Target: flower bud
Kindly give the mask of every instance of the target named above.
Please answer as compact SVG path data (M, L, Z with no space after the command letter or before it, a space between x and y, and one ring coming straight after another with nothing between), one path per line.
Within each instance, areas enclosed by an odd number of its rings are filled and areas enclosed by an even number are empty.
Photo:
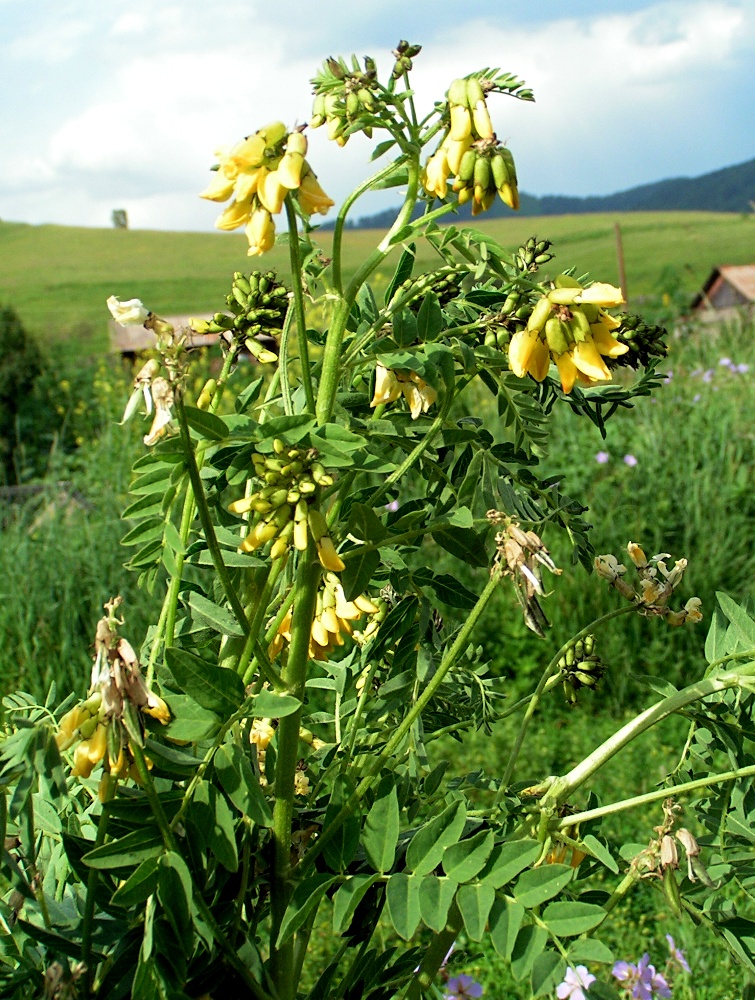
M647 559L645 553L639 545L630 541L627 546L627 551L635 566L641 569L647 567Z

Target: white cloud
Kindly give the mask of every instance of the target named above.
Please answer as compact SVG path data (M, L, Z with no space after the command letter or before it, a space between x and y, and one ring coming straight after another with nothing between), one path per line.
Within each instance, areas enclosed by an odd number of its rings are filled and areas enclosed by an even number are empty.
M5 46L5 54L39 63L40 98L25 92L24 131L5 129L10 135L0 173L0 216L106 225L111 207L127 206L135 226L206 228L215 208L195 198L204 185L214 150L274 118L302 122L310 108L309 78L327 51L308 52L298 7L272 8L237 0L209 10L198 0L184 0L160 7L142 0L118 0L89 19L82 18L83 3L72 0L57 18L52 14L37 31L26 30ZM604 13L588 18L566 18L518 27L494 16L445 28L416 61L415 83L419 103L427 105L443 94L451 79L486 64L517 72L535 90L537 105L494 97L491 108L499 135L511 141L524 190L579 194L611 191L674 173L699 173L727 163L723 135L704 140L691 123L714 130L722 127L716 94L722 85L736 86L737 61L755 48L755 10L734 0L699 0L693 3L661 2L632 13ZM326 190L340 199L367 170L365 143L354 139L341 151L319 131L311 134L311 159ZM397 202L396 192L386 192L357 207L358 214ZM329 9L330 18L347 17L352 6L342 1ZM727 133L728 148L739 149L744 139ZM385 72L392 57L379 52L379 66ZM52 108L59 117L51 129L48 124ZM43 66L56 63L47 78Z

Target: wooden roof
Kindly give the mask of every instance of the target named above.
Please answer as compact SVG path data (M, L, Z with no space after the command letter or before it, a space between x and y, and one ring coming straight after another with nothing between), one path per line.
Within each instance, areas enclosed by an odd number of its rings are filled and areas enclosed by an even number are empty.
M724 282L732 287L750 303L755 303L755 264L748 265L724 265L714 268L701 290L695 297L692 303L694 309L704 308L710 305L710 298Z

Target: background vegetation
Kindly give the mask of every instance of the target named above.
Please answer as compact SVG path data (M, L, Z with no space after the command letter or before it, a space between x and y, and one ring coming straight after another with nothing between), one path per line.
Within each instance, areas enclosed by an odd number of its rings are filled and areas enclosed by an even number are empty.
M213 310L222 299L230 271L247 265L242 237L31 227L0 223L0 299L15 307L40 344L39 365L13 419L13 460L7 478L43 487L26 503L2 501L0 561L0 663L3 693L20 687L42 696L53 678L63 691L87 687L94 625L108 596L123 593L130 637L139 643L161 597L135 590L135 578L121 567L128 553L119 545L131 463L143 450L140 426L117 427L132 375L126 366L100 355L107 339L104 300L108 294L138 295L164 314ZM605 442L593 425L566 412L558 413L553 450L541 463L548 474L565 474L564 490L588 495L596 551L619 553L628 540L690 560L684 596L699 595L709 611L717 589L740 599L753 592L755 553L753 549L755 441L755 323L737 320L718 326L678 327L672 337L665 391L610 421ZM651 673L675 682L700 675L705 625L675 632L633 616L602 634L598 650L611 668L601 689L584 697L589 712L573 716L557 690L545 708L538 737L538 772L557 771L598 743L639 698L635 676ZM746 259L753 220L691 213L623 216L631 292L659 308L673 308L673 290L692 293L714 264ZM512 595L503 591L478 636L493 669L512 698L529 689L534 675L566 635L619 600L580 567L570 567L568 550L554 552L564 571L544 605L554 626L545 642L527 633ZM615 926L617 957L636 960L645 949L660 967L666 955L664 934L679 928L658 888L648 883ZM543 220L539 229L595 276L616 281L612 215ZM673 720L659 733L638 741L605 776L605 795L617 795L623 784L649 791L675 763L672 748L682 745L681 720ZM702 1000L742 996L742 972L712 948L705 932L685 924L680 943L687 948L694 973L674 995ZM505 727L492 742L480 733L438 749L460 776L483 767L493 772L511 737ZM526 995L493 953L472 948L457 968L478 976L492 1000ZM479 226L512 247L532 231L530 219L486 222ZM661 816L653 811L614 819L642 843ZM355 265L368 244L366 235L349 232ZM201 358L195 377L201 385L208 361ZM447 571L460 575L459 563L448 563ZM282 250L272 260L284 271ZM493 405L483 397L474 406Z

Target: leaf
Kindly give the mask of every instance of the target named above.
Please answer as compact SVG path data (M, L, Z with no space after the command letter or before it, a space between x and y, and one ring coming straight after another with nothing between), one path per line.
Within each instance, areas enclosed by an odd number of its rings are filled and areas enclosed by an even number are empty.
M195 788L190 807L193 824L200 830L208 847L223 866L231 873L238 870L238 856L233 817L225 797L208 781L201 780Z
M392 775L387 775L381 781L378 787L375 800L367 815L362 834L362 843L369 862L376 871L383 873L390 871L393 865L400 831L400 814L395 780Z
M474 530L449 526L435 529L432 533L433 540L445 550L456 557L472 566L481 567L487 567L489 562L483 541L484 535Z
M157 885L158 857L153 857L144 860L125 882L121 884L114 894L111 900L112 904L129 907L144 902L155 890Z
M17 927L32 939L42 944L54 954L61 955L76 959L81 959L81 944L56 933L36 925L27 920L19 918L15 923ZM99 961L104 960L106 956L99 951L93 950L91 955Z
M457 905L462 916L468 936L475 941L480 941L484 934L489 914L495 898L495 890L489 885L479 882L460 886L456 898Z
M709 630L706 638L705 647L705 656L708 663L712 663L722 659L727 655L726 644L727 620L720 608L716 607L713 611Z
M355 810L344 821L333 836L326 842L323 852L327 864L334 871L343 871L355 857L359 844L361 825L359 813ZM322 827L326 828L332 823L344 804L350 799L354 789L353 781L344 775L339 775L334 782L330 801L326 810Z
M419 310L417 318L417 333L420 341L433 341L442 331L444 326L442 312L437 295L431 291L427 291Z
M485 867L479 877L496 889L503 886L536 861L541 851L541 845L536 841L529 839L522 839L508 842L494 849Z
M440 601L451 607L465 610L469 610L477 604L477 596L454 577L448 574L433 575L430 585Z
M582 962L594 962L608 964L613 964L614 960L614 953L600 940L593 938L586 938L572 943L569 949L569 960L575 964Z
M589 834L584 837L582 842L589 850L599 860L614 873L617 874L619 870L617 863L606 846L594 836Z
M531 975L531 984L534 997L539 997L554 990L563 979L566 969L566 964L563 958L553 950L546 950L535 959Z
M386 306L390 305L391 301L402 283L411 277L415 261L416 249L415 244L412 244L403 250L394 273L386 290L384 301ZM397 243L402 241L396 238ZM401 234L396 234L397 238Z
M398 873L391 876L387 882L386 901L389 918L399 936L406 940L412 939L421 918L419 898L419 891L422 880L416 875L409 875L405 873Z
M177 741L196 742L208 737L216 732L220 725L220 719L216 714L203 708L188 695L176 694L164 690L163 697L171 711L172 719L161 732L169 738Z
M244 685L240 677L230 669L219 667L193 654L175 647L170 647L164 652L168 667L182 691L191 697L203 708L217 713L224 720L231 716L240 706L244 698Z
M216 415L206 410L201 410L195 407L185 405L184 407L187 423L200 437L213 441L221 441L229 436L228 428L223 420Z
M191 591L188 600L189 605L195 612L209 627L222 634L234 636L244 636L244 632L233 614L225 608L215 604L202 595L195 591Z
M161 517L149 518L142 521L132 529L120 540L120 544L126 547L138 545L143 545L149 542L162 537L165 523Z
M168 851L159 858L157 895L167 917L180 941L190 944L187 940L191 929L192 878L188 868L182 857L174 851Z
M237 414L243 414L252 406L258 397L262 388L264 381L262 376L251 382L240 392L235 401L234 407Z
M606 911L601 907L593 904L574 901L561 901L552 903L546 907L542 915L542 920L547 924L550 931L557 937L565 937L576 936L597 927L607 916Z
M723 592L717 592L717 596L721 609L734 627L735 632L746 649L755 647L755 622L744 609Z
M134 831L120 838L92 850L82 857L83 863L91 868L107 870L134 866L147 859L156 857L164 851L163 841L158 831L153 826L146 829Z
M491 910L490 916L491 940L494 948L498 955L506 961L510 960L525 914L525 909L521 904L509 898L496 900Z
M394 314L393 319L393 339L400 348L408 347L416 342L418 338L418 330L416 318L411 310L407 308L404 308Z
M336 876L319 873L309 877L296 886L282 920L276 943L279 948L303 925L318 906L325 893L336 881Z
M333 929L335 934L341 934L349 928L356 909L367 891L382 877L378 874L370 875L357 875L349 877L346 882L341 885L333 897Z
M316 419L310 414L299 414L282 416L273 418L260 425L258 432L260 441L279 437L289 444L296 444L305 437L316 424Z
M345 568L342 573L341 580L346 600L351 600L365 592L375 572L380 564L380 553L374 549L363 552L358 549L349 551L349 558L345 559Z
M256 718L274 718L279 719L292 715L301 708L303 702L291 695L276 694L270 691L262 690L253 700L251 711L251 715Z
M511 969L515 979L520 980L529 975L536 959L544 949L549 936L546 929L539 926L528 925L521 928L518 934L511 957Z
M372 508L364 504L354 503L349 511L348 530L349 534L364 542L378 542L385 538L387 534L386 529Z
M419 893L421 918L428 927L438 933L444 929L448 913L456 891L458 887L457 883L446 877L427 875L422 880Z
M471 837L447 848L442 859L442 865L446 875L450 878L460 883L467 882L476 876L483 868L494 846L494 836L493 831L482 831Z
M235 744L225 744L216 751L213 763L223 789L228 797L240 812L259 826L268 827L272 826L272 815L257 778L248 759L239 746Z
M621 1000L621 996L616 988L611 984L601 982L596 980L590 986L586 995L587 1000Z
M537 906L558 894L571 880L575 871L569 866L558 864L551 864L524 872L518 880L514 889L514 897L528 909Z
M406 865L418 875L428 874L439 864L447 847L456 842L463 830L466 819L466 808L464 802L460 800L449 804L441 814L420 828L414 835L409 845L406 856Z

